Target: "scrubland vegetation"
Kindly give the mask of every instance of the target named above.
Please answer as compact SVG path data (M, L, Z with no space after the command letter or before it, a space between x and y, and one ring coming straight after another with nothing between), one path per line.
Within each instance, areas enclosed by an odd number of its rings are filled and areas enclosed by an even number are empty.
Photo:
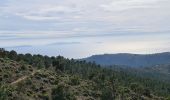
M18 54L14 51L7 51L3 49L0 49L0 100L170 100L170 84L168 81L164 82L163 81L141 76L135 74L131 74L123 70L119 70L112 68L104 68L99 65L95 64L94 62L90 62L80 61L72 59L67 59L61 56L53 57L44 56L40 55L22 54Z

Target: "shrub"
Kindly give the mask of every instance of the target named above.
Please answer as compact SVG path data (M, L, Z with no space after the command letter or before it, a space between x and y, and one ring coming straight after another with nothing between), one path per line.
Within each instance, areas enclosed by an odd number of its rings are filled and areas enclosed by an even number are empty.
M170 100L170 96L168 97L167 98L166 100Z
M43 94L39 96L42 100L49 100L49 95L47 94Z
M32 81L29 77L26 81L27 86L28 85L32 85Z
M8 74L4 74L3 78L4 77L5 78L9 78L9 75Z
M52 99L55 100L76 100L76 99L72 93L68 90L68 87L63 84L61 84L56 87L52 89Z
M101 100L114 100L115 98L114 99L114 94L113 94L111 89L108 87L104 88L102 91Z
M21 70L26 70L27 69L26 65L22 65L21 68Z
M13 95L12 94L13 88L12 88L8 86L3 86L0 84L1 85L0 88L0 100L8 100L9 97Z
M131 90L133 90L133 91L138 93L141 94L144 92L144 88L140 85L137 83L132 83L130 86Z
M80 80L78 76L73 76L70 80L69 84L72 85L79 85L80 84Z
M150 90L146 88L145 90L144 88L143 95L144 95L148 97L151 97L151 91Z

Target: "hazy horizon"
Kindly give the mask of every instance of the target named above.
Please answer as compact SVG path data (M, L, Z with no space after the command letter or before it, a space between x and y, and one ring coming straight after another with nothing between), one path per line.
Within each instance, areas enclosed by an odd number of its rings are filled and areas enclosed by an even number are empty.
M93 0L89 1L79 0L64 0L60 1L56 0L21 0L23 1L15 0L0 0L0 47L5 48L8 50L15 50L21 53L25 53L40 54L52 56L61 55L65 57L72 58L82 58L97 54L106 54L123 53L144 54L148 54L164 52L170 52L170 46L168 46L170 43L170 11L169 13L170 5L169 7L170 1L166 0Z
M76 58L76 56L64 56L66 58L73 59L71 58L76 59L80 59L87 58L92 56L101 55L110 55L114 54L112 55L117 54L125 54L140 55L150 55L155 54L166 53L170 53L170 51L163 51L159 52L155 52L141 53L127 52L120 52L106 53L96 53L83 56L80 57L79 54ZM19 54L25 54L29 53L33 55L42 54L40 55L47 56L51 56L49 57L56 56L62 56L64 55L62 55L57 52L51 53L53 54L48 54L47 51L43 51L39 52L40 51L36 48L37 49L33 48L35 49L31 49L36 51L31 51L28 49L22 49L19 47L14 49L10 48L3 48L6 50L10 50L8 51L14 50ZM51 50L50 48L49 50Z

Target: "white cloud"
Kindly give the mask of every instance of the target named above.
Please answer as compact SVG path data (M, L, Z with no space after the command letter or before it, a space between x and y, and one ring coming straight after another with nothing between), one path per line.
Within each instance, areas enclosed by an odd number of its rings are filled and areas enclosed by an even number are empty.
M35 4L23 4L24 2L19 3L19 2L16 1L16 3L9 3L8 5L1 7L0 6L0 10L2 13L11 14L22 17L29 20L36 20L34 21L39 20L37 21L43 20L41 21L46 20L60 20L58 19L65 17L63 18L67 18L67 16L77 13L78 13L79 9L77 9L72 6L60 5L55 3L53 4L54 3L49 3L45 4L40 2L36 2ZM19 5L21 6L16 6Z
M34 15L20 14L16 14L16 15L24 18L30 20L40 21L49 20L59 20L60 18L61 17L57 17L53 16L55 17L51 16L40 16Z
M169 11L170 7L170 0L93 0L89 1L81 0L4 0L2 6L0 3L0 45L5 46L33 45L33 46L50 44L51 43L55 43L75 41L77 42L88 41L89 43L85 45L77 46L77 52L84 53L82 54L87 55L85 48L84 51L78 50L80 48L84 48L88 46L92 43L98 42L102 42L102 44L93 44L92 45L90 50L86 50L94 53L110 52L125 50L134 51L136 47L139 52L143 51L150 48L161 48L165 47L164 43L169 43L170 13ZM135 40L128 44L129 39L142 39L148 38L150 43L146 45L145 40ZM68 54L74 54L67 51L72 48L72 51L76 51L74 47L63 47ZM121 47L116 47L119 49L114 49L113 44L122 45ZM103 50L103 45L107 45L107 49ZM156 44L160 44L164 46L156 46ZM112 41L108 41L109 36ZM136 45L140 45L143 47L137 47ZM137 41L140 41L135 44L132 44ZM124 45L130 45L129 48ZM56 50L55 46L51 48ZM157 41L153 44L152 41ZM122 37L122 39L118 38L118 37ZM155 39L153 38L158 37ZM120 39L119 41L116 40ZM62 53L65 54L65 52Z
M149 8L156 7L158 2L160 2L163 0L114 0L114 1L108 4L102 4L101 7L105 9L107 11L119 11L126 10L134 8Z
M59 12L64 13L72 13L76 11L77 10L73 10L73 8L65 6L61 6L55 5L57 6L53 5L46 5L41 7L40 7L38 11L38 13L46 14L51 13L61 13Z

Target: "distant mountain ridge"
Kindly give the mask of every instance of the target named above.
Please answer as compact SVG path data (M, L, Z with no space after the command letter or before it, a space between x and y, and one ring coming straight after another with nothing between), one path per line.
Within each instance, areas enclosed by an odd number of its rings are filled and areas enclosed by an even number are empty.
M97 63L98 64L109 66L110 65L122 65L134 67L149 66L151 66L159 64L170 64L170 52L163 52L163 53L147 54L133 54L127 53L111 54L98 55L94 55L92 56L87 58L83 58L82 60L86 60L88 62L93 62L93 61Z

